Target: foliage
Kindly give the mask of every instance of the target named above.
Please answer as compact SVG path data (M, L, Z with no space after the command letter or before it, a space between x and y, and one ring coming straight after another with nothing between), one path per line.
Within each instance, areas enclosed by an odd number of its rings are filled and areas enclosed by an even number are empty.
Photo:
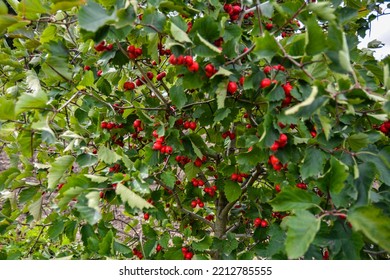
M214 0L81 1L77 0L49 1L24 0L20 1L1 1L0 140L2 153L10 160L0 173L0 259L37 259L66 258L77 259L134 258L157 259L329 259L388 259L390 251L390 158L389 135L390 91L389 57L377 62L371 50L358 48L358 35L364 36L371 20L383 13L379 8L380 1L305 1L244 1L240 4Z

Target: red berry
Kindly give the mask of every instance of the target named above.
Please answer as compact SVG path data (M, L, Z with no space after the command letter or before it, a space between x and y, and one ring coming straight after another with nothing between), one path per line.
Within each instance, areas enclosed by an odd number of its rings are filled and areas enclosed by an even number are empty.
M145 212L147 213L144 213L144 216L143 216L145 220L148 220L150 216L149 213Z
M196 122L192 121L194 122L190 122L189 124L189 128L194 131L195 130L197 126Z
M271 146L270 149L273 151L277 151L279 148L280 147L279 142L275 141Z
M317 136L317 132L313 130L314 131L310 131L311 136L314 138Z
M152 147L153 150L161 150L163 146L161 142L155 142Z
M197 72L199 69L199 65L195 60L189 67L188 65L188 70L191 72Z
M262 219L258 217L254 219L254 225L255 227L259 227L261 225Z
M186 252L184 256L185 259L187 260L191 260L193 257L193 253L191 252Z
M281 188L279 184L278 184L276 185L275 186L275 190L278 194L281 190Z
M264 67L263 71L265 74L269 74L271 72L272 68L272 67L268 65Z
M103 71L102 70L98 70L97 72L97 76L100 77L103 73Z
M235 173L234 172L231 176L231 180L233 181L237 181L239 175Z
M268 226L268 222L266 220L262 220L260 224L260 227L264 228Z
M230 132L229 137L232 141L233 140L236 138L236 134L232 132Z
M184 57L185 63L187 66L191 66L193 63L194 62L192 57L190 56L186 56Z
M245 81L245 77L243 76L241 76L239 80L239 84L242 86L243 86Z
M268 78L264 78L260 83L260 88L265 88L270 86L271 84L271 80Z
M84 70L87 71L91 69L90 66L86 65L85 67L84 65Z
M193 200L192 202L191 200L191 207L194 208L198 205L197 201Z
M188 248L184 247L182 247L181 250L183 254L184 254L188 252Z
M162 246L159 244L157 244L156 249L157 252L160 252L162 250Z
M201 159L197 158L194 162L194 165L198 167L201 167L203 163Z
M108 123L104 121L102 121L100 125L101 128L103 129L107 128Z
M169 63L173 65L176 65L177 63L178 62L176 57L174 57L176 56L172 54L169 58Z
M133 122L133 127L136 128L141 127L142 123L141 120L137 119Z
M271 30L273 28L273 24L271 23L267 23L265 27L267 30Z
M237 90L238 87L236 82L230 81L228 84L227 88L227 92L233 95Z
M288 139L287 135L285 134L281 134L279 137L279 142L282 143L286 143Z
M135 89L136 86L134 82L126 81L123 86L125 90L131 90Z

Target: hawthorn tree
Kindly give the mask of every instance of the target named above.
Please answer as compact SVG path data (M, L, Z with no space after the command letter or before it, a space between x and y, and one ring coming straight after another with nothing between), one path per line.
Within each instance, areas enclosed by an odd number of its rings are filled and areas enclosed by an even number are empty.
M390 250L390 158L389 135L390 90L389 57L377 62L370 49L358 49L358 36L364 37L372 20L387 13L379 5L382 1L301 1L202 1L149 0L143 1L9 0L0 2L1 59L0 128L1 159L0 188L0 259L49 259L53 258L96 259L112 258L161 259L388 259Z

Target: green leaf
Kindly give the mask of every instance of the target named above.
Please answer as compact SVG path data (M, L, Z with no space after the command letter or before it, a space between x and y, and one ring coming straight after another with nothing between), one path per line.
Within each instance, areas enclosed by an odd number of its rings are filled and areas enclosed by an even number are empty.
M112 230L110 229L105 235L103 239L99 244L99 254L104 255L110 255L111 251L112 251L114 243L114 235Z
M304 158L303 163L300 170L302 179L305 180L310 177L312 176L316 176L322 173L325 162L327 158L326 154L322 151L318 149L313 147L310 147L306 149Z
M172 22L171 21L171 25L170 29L172 37L177 41L183 43L192 43L191 39L189 38L186 32L181 29Z
M34 70L28 70L26 73L26 80L28 87L31 91L34 94L38 93L42 90L40 82L40 80Z
M28 19L35 19L37 18L37 14L40 14L49 13L49 9L42 4L42 1L36 0L21 0L18 6L18 14L19 14Z
M317 218L312 214L305 210L297 210L294 216L289 216L283 219L282 228L287 228L287 235L285 243L285 248L289 259L295 259L301 257L305 254L320 228L321 220Z
M93 182L98 183L102 183L108 180L108 178L103 176L94 175L90 174L84 174L85 177L89 179Z
M117 161L121 159L121 156L116 153L116 152L110 149L103 145L101 145L98 150L98 159L108 164L112 164L117 162Z
M76 208L79 213L80 213L82 218L86 220L88 224L93 225L97 223L101 218L101 213L95 209L83 204L78 202L76 205Z
M168 186L168 187L173 188L175 184L176 180L176 177L173 173L168 171L161 174L161 178L162 182Z
M76 161L80 167L81 168L89 167L94 165L98 162L98 158L95 156L91 154L80 154L76 159Z
M215 113L214 120L215 123L223 120L230 115L231 111L229 108L220 108L222 109L218 109Z
M369 192L372 187L372 183L374 179L376 174L375 169L375 165L372 163L368 162L364 162L364 163L358 165L359 174L359 178L355 180L354 179L354 184L358 192L358 195L356 203L357 206L366 205L369 203Z
M1 96L0 99L0 120L15 120L15 102L12 100L8 100L3 96Z
M54 220L52 224L49 228L47 232L48 235L50 239L57 239L60 234L63 233L65 227L64 223L62 219L56 218L58 219Z
M316 97L318 93L318 88L317 86L313 86L312 89L310 96L302 102L286 110L285 113L286 115L290 115L295 114L302 108L311 105L316 99Z
M351 135L347 138L347 142L352 150L354 151L358 151L368 146L369 142L368 135L363 133L359 133Z
M60 181L68 169L69 170L72 166L74 161L74 157L69 155L59 157L52 163L50 169L49 167L48 182L48 188L50 189L54 189Z
M40 194L39 198L28 206L28 209L30 213L34 218L34 220L38 221L41 219L42 215L42 210L43 198Z
M177 84L175 85L174 85L170 88L169 93L170 96L172 101L172 104L176 106L178 110L182 109L187 102L187 97L185 93L182 85L178 84Z
M259 58L263 58L270 61L274 56L280 52L280 50L276 42L275 36L271 35L268 31L265 31L263 36L256 39L255 44L256 45L253 51L253 53L259 57Z
M382 213L381 210L373 206L363 206L357 208L351 209L348 213L348 220L352 225L352 230L360 231L371 240L390 253L390 218Z
M312 193L302 189L294 187L283 188L283 190L278 194L277 194L275 198L270 201L270 205L272 206L274 211L288 211L300 209L308 209L316 206L320 204L321 199L319 197Z
M331 4L328 2L317 2L315 3L311 3L308 5L308 9L309 11L313 11L320 19L331 21L336 21L335 8L331 7Z
M305 52L309 55L315 55L321 53L327 48L327 44L326 39L324 33L322 29L318 24L318 22L314 17L310 17L308 21L304 22L307 29L306 36Z
M220 82L216 90L216 94L218 109L221 109L225 107L225 101L227 94L227 86L226 82Z
M19 114L27 110L34 109L42 109L46 107L48 100L46 93L42 91L40 91L33 94L27 93L25 93L21 95L16 103L15 110L15 114Z
M191 247L196 251L203 251L201 252L208 250L211 246L213 242L213 238L209 235L205 235L200 241L193 242L191 243Z
M330 168L325 177L327 181L329 190L334 194L337 194L341 192L345 185L345 182L349 175L349 170L348 166L336 158L332 156L330 162Z
M122 201L126 203L132 208L144 209L145 208L153 208L153 206L144 199L137 194L132 191L121 183L118 183L117 187L116 188L116 194L118 194L122 200Z
M226 181L224 185L224 190L226 197L229 202L232 202L238 199L241 195L242 191L240 186L237 182L229 181L231 180L227 181Z
M332 128L331 121L330 119L323 115L320 115L319 117L323 131L325 135L326 140L328 141L330 137L330 133Z
M198 33L197 34L197 35L200 40L200 42L201 42L207 47L214 52L219 54L223 51L221 50L214 45L209 42Z
M116 19L115 13L110 13L106 10L100 5L93 1L88 1L87 5L81 7L79 12L78 17L80 28L88 31L95 32L99 30L102 27L107 24L114 23Z

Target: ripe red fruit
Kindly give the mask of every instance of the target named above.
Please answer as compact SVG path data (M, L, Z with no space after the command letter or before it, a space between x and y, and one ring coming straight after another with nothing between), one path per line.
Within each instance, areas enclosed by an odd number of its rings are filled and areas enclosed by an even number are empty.
M195 60L189 67L188 65L188 70L191 72L197 72L199 69L199 65Z
M195 130L197 126L196 122L192 121L193 122L189 122L189 128L194 131Z
M153 150L161 150L163 146L161 142L155 142L152 147Z
M198 203L198 205L201 209L202 208L204 207L204 203L202 201Z
M198 167L201 167L203 163L201 159L197 158L194 162L194 165Z
M260 227L264 228L268 226L268 222L266 220L262 220L260 224Z
M187 252L184 254L184 258L187 260L191 260L193 257L193 253L191 252Z
M269 157L269 163L272 165L276 165L280 163L278 158L276 156L272 155Z
M198 205L197 201L193 200L192 202L191 200L191 207L194 208Z
M191 66L193 63L194 62L192 57L190 56L186 56L184 57L185 63L187 66Z
M97 76L100 77L103 73L103 71L102 70L98 70L97 72Z
M106 129L108 124L106 121L102 121L100 125L100 126L102 129Z
M148 220L150 217L149 213L146 212L146 214L145 212L143 218L146 220Z
M105 127L109 130L110 130L114 128L115 128L115 123L111 122L109 122L108 124L107 122L107 127Z
M282 87L284 91L286 96L290 96L291 95L291 91L293 88L293 87L288 81L286 84L282 85Z
M233 181L237 181L237 180L239 176L238 174L234 173L231 175L231 180Z
M136 119L133 123L133 127L136 128L141 127L142 123L140 119Z
M254 227L259 227L261 225L262 219L258 217L254 219Z
M174 57L176 56L172 54L169 58L169 63L173 65L176 65L177 63L178 62L176 57Z
M325 260L329 260L329 251L328 250L324 250L323 253L322 257L324 261Z
M265 27L267 30L271 30L273 28L273 24L271 23L267 23Z
M230 81L228 84L227 88L227 92L233 95L237 90L238 87L236 82Z
M286 143L288 139L287 135L285 134L281 134L279 137L279 142L282 143Z
M268 65L264 67L263 71L265 74L269 74L271 72L272 68L272 67Z
M314 138L317 136L317 132L314 130L312 131L310 131L311 136Z
M125 90L131 90L135 89L136 86L134 82L128 81L126 81L123 86Z
M236 134L232 132L229 133L229 137L232 141L233 140L236 138Z
M188 252L188 248L184 247L182 247L181 250L183 254L183 255Z
M275 186L275 190L278 194L281 190L281 188L279 184L278 184L276 185Z
M84 68L85 71L87 71L91 69L91 67L87 65L85 65Z
M162 246L159 244L157 244L156 249L157 252L160 252L162 250Z
M260 83L260 88L265 88L270 86L272 82L271 81L269 78L264 78Z
M245 77L243 76L241 76L239 80L239 84L242 86L243 86L245 81Z
M162 72L158 74L156 78L159 82L161 80L166 76L166 72Z
M279 143L280 142L276 141L271 145L270 149L273 151L277 151L280 147Z

